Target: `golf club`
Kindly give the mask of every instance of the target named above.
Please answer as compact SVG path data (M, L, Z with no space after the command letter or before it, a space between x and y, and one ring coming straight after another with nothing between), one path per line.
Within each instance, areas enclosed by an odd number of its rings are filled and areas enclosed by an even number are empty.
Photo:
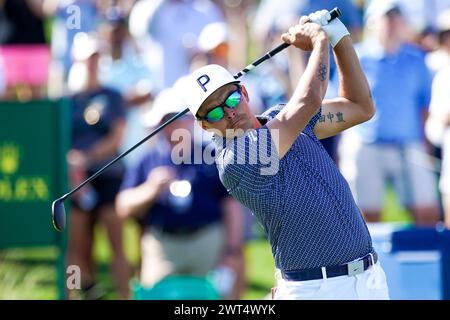
M64 231L66 224L66 214L64 206L64 201L84 186L96 178L112 165L127 155L159 132L168 125L186 114L190 110L187 108L180 112L158 127L151 133L129 149L125 151L112 160L72 190L52 202L52 218L55 229L59 231ZM235 75L234 78L237 79L244 75L263 62L267 60L286 48L291 44L283 43L270 51L260 58L246 67ZM341 12L337 7L330 11L331 16L330 21L342 15Z

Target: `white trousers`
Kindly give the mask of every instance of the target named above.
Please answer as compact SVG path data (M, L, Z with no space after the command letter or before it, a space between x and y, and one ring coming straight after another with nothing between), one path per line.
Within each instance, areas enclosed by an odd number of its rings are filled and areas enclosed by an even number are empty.
M330 278L326 278L324 273L323 279L305 281L288 281L279 277L273 298L275 300L389 300L388 288L386 278L384 271L378 261L375 265L370 267L362 273L352 276L347 275Z

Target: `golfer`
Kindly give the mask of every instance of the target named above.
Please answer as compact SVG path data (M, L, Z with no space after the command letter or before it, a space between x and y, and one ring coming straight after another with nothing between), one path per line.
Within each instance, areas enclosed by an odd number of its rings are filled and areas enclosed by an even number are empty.
M277 270L277 287L273 290L275 299L389 299L385 275L377 259L366 224L353 198L347 183L319 141L370 119L375 112L366 78L362 71L347 30L340 20L335 19L328 24L329 13L323 10L301 18L298 24L290 28L288 33L282 35L283 41L305 51L311 51L309 62L292 96L286 105L275 106L259 117L252 114L250 106L251 100L244 85L239 84L229 72L216 65L209 65L194 71L183 85L183 96L191 112L195 115L203 129L214 132L214 139L216 146L216 163L222 183L230 194L251 210L264 228L271 246ZM340 82L340 96L330 100L323 100L327 89L329 74L329 44L333 47L338 69Z

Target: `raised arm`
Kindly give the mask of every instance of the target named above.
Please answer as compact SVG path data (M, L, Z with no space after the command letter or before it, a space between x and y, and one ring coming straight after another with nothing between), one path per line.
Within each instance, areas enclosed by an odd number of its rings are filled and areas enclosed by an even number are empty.
M272 120L267 125L272 132L276 131L279 138L278 149L279 159L283 158L306 125L310 120L319 110L328 85L329 63L329 43L325 33L318 24L312 23L308 23L308 17L302 17L299 24L291 28L288 33L282 35L282 40L303 50L312 52L305 70L290 100L280 113Z
M323 101L322 110L323 120L317 122L314 129L315 134L321 139L335 135L344 130L368 120L374 115L375 111L368 82L364 74L355 51L350 36L345 36L334 48L334 53L339 75L339 97L332 99L327 99Z

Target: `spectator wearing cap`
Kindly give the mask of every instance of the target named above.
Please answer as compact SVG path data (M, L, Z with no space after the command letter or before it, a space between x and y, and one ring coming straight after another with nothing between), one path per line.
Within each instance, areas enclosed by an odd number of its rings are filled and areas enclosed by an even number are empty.
M78 34L73 45L73 55L77 62L76 66L79 67L77 89L70 98L72 138L71 147L68 157L71 185L76 186L117 156L125 125L125 113L124 102L119 92L101 85L98 78L99 48L98 41L92 35ZM124 169L123 164L119 163L110 168L75 195L72 203L69 226L68 265L78 265L81 270L81 298L88 299L97 299L102 297L103 293L95 278L95 262L92 254L94 238L94 226L99 220L106 228L113 255L112 268L113 279L120 298L128 298L128 286L131 270L124 253L122 233L123 229L122 222L116 214L114 204L115 196L119 189Z
M197 51L198 53L191 64L191 69L192 69L213 63L228 68L229 64L228 55L229 57L229 28L225 22L212 22L214 23L207 24L201 31L198 37L197 46ZM195 62L195 60L200 60L199 62Z
M450 0L397 0L402 9L407 26L408 31L405 35L410 40L414 42L420 41L421 46L427 49L431 48L435 46L436 38L435 40L436 32L439 28L437 18L439 14L450 7Z
M127 19L125 15L116 7L111 7L106 13L102 23L100 27L100 31L105 41L105 49L100 59L100 80L102 84L108 87L113 88L121 93L124 99L126 110L126 127L123 140L121 147L121 151L125 151L145 136L146 132L140 120L144 113L150 106L152 99L152 93L158 90L154 72L148 66L145 62L141 53L136 43L129 33ZM140 147L124 159L126 166L133 166L145 150Z
M225 298L238 299L243 289L244 281L244 261L242 249L243 228L241 207L227 193L220 182L215 166L202 161L199 163L195 162L192 136L193 120L191 116L186 116L164 128L158 148L151 148L134 169L128 169L119 194L116 201L119 215L123 218L137 218L143 228L143 234L141 240L141 283L145 286L151 287L169 275L178 274L205 276L219 265L231 268L236 276L233 290ZM184 109L184 103L178 97L173 88L165 89L156 97L153 107L145 117L147 125L153 128L163 123Z
M388 182L392 182L398 197L403 205L410 210L417 225L434 225L439 219L438 203L433 172L429 170L432 165L426 155L423 126L427 113L431 92L431 76L426 67L422 53L416 47L406 44L403 37L405 25L401 9L396 1L373 0L367 10L366 22L372 32L371 36L357 47L358 55L372 91L376 112L372 119L356 127L344 135L340 154L342 171L352 186L355 197L368 222L380 221L385 187Z
M229 62L230 50L230 31L226 22L215 22L206 25L201 31L198 38L196 50L196 54L193 56L191 64L191 71L209 64L217 64L229 70L231 67ZM262 94L261 89L262 85L256 81L257 79L254 74L250 73L246 75L248 91L252 93L253 99L253 107L255 112L261 112L267 109L261 96ZM266 82L271 80L265 78Z
M223 22L217 22L206 25L202 30L198 38L198 42L197 46L198 52L193 58L191 65L191 71L209 64L216 64L230 70L229 57L229 40L230 34L228 25ZM263 87L260 82L259 78L253 72L246 75L246 88L252 95L252 107L254 112L264 112L268 107L268 105L264 105L261 88ZM244 214L246 230L246 238L252 237L252 226L255 222L254 217L248 209L244 208L245 216ZM206 140L204 135L208 136L208 132L203 132L202 137ZM268 76L264 79L266 82L271 80ZM212 140L212 133L208 138ZM180 85L179 81L175 86Z
M138 25L141 27L133 27L134 33L145 41L152 44L149 54L153 56L155 49L155 45L161 51L159 57L160 61L162 87L164 88L172 86L178 78L189 73L191 59L197 42L197 38L203 27L210 23L224 21L224 17L218 6L213 2L209 0L142 0L134 6L130 15L130 25L134 26ZM174 21L176 21L176 26L174 29Z

